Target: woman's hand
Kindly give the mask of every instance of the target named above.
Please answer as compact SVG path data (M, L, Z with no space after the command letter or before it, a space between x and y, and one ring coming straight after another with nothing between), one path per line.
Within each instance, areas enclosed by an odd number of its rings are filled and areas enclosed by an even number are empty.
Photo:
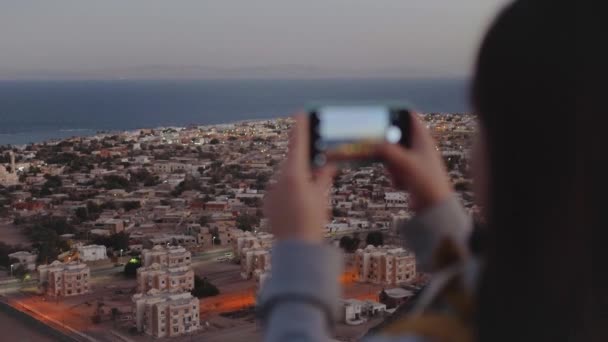
M411 114L411 148L404 148L398 145L386 143L379 146L376 152L385 163L393 179L395 185L400 189L409 191L412 199L411 208L419 212L436 204L447 198L453 191L443 161L429 132L420 120L417 114Z
M309 128L308 118L304 115L298 115L295 119L296 123L291 132L288 157L280 170L279 180L264 198L264 212L269 221L273 234L280 239L297 239L312 242L320 242L323 238L322 228L327 223L329 210L328 203L328 191L332 183L336 170L335 166L329 164L316 172L313 180L309 157Z

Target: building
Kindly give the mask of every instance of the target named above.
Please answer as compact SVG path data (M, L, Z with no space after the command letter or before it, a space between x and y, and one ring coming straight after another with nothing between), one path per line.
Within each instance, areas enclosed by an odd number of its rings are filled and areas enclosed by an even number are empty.
M102 260L107 259L107 254L106 247L102 245L89 245L85 246L80 245L77 248L79 255L80 260L85 261L91 261Z
M55 261L49 265L42 265L38 267L39 281L47 294L53 296L73 296L83 294L89 292L90 288L89 289L90 268L84 263L75 262L63 263L59 261Z
M18 265L22 265L28 270L36 270L36 266L37 254L33 254L29 252L25 251L19 251L9 254L8 255L9 259L17 259L17 262L12 263L13 267L17 267Z
M215 225L215 227L200 227L196 236L197 243L202 247L206 249L210 248L214 246L232 246L234 240L236 236L240 236L244 233L242 230L235 228L228 228L224 226L220 225Z
M135 322L135 326L139 332L143 332L149 335L157 338L168 337L174 337L193 332L200 329L199 306L199 300L188 293L181 293L177 294L165 292L160 292L156 290L151 290L145 294L135 294L132 299L134 304Z
M16 172L15 156L13 151L9 151L10 162L10 166L6 167L0 165L0 185L6 186L10 186L18 184L19 182L18 176Z
M387 209L396 208L407 208L407 197L405 192L386 192L384 198L386 206Z
M146 249L142 250L142 262L144 267L148 267L155 263L169 267L183 266L187 266L191 264L191 253L181 246L173 246L165 247L158 245L150 249Z
M155 263L147 267L141 267L137 269L137 293L145 293L152 289L174 293L181 292L190 292L194 287L194 271L188 266L168 267Z
M154 246L161 245L159 246L174 245L193 245L197 244L197 238L193 236L189 235L179 234L164 234L161 236L159 236L148 238L145 244L148 246Z
M348 325L357 325L365 323L369 319L385 313L387 308L385 304L369 300L345 299L341 300L342 308L340 311L340 321L341 321Z
M260 275L269 271L271 266L271 254L269 249L256 246L255 247L247 248L242 249L241 254L240 262L241 270L241 277L244 279L250 279L254 277L259 280Z
M271 248L275 237L271 234L263 232L259 232L255 233L249 232L237 233L233 231L232 246L234 255L237 260L239 260L241 256L241 253L244 248L253 248L253 247L269 249Z
M106 230L110 232L110 234L116 234L120 232L124 231L124 223L122 220L118 219L107 219L105 220L99 220L95 222L94 227L95 229L99 229Z
M357 250L355 254L355 264L357 280L361 282L368 282L376 284L389 285L396 285L410 282L414 280L416 275L416 263L414 254L400 247L388 246L375 247L370 245L363 249Z

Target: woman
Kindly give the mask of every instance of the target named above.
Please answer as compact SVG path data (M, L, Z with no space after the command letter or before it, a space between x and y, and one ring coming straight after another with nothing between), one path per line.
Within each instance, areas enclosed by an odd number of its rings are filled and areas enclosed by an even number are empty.
M599 337L600 325L590 310L596 303L592 291L599 290L597 278L592 278L591 231L599 221L599 206L593 195L593 182L582 174L587 171L590 152L579 134L588 128L581 125L589 118L575 104L576 93L573 66L568 63L574 41L571 27L558 19L556 12L539 1L519 1L510 5L499 15L482 43L473 80L472 102L479 117L480 128L474 156L475 197L486 210L487 228L483 235L483 267L480 273L466 247L471 225L455 196L433 140L418 119L413 119L413 146L406 150L394 145L381 146L377 151L393 177L396 186L409 191L418 215L403 229L407 241L413 244L418 259L428 267L433 254L443 242L449 241L459 254L456 262L437 274L458 274L463 293L473 298L471 317L460 317L456 332L442 335L444 320L430 328L408 323L388 328L371 337L369 341L557 341L592 340ZM313 178L309 171L306 118L298 117L291 141L289 156L280 179L266 198L266 214L279 241L274 248L272 277L263 290L259 303L267 341L325 341L331 336L331 324L340 294L336 275L340 273L341 262L339 252L323 245L321 228L327 222L325 197L334 173L332 165L324 168ZM589 129L586 137L590 142L599 137ZM459 315L465 311L451 310Z

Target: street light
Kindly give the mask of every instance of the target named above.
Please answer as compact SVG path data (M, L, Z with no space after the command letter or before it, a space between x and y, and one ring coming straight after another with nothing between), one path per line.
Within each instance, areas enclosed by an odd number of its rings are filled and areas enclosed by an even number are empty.
M13 274L13 270L14 264L11 264L10 267L10 275L12 278Z
M120 249L120 257L122 258L123 249Z

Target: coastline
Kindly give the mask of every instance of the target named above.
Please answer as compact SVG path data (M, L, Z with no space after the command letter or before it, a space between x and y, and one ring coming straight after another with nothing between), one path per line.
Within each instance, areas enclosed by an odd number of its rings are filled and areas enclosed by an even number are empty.
M197 124L193 123L181 126L171 125L151 127L140 127L132 129L112 129L108 130L102 129L98 130L92 129L63 129L51 131L47 133L21 132L13 133L0 133L0 148L11 146L15 148L21 149L28 145L34 144L57 143L65 140L90 137L123 134L133 135L142 130L163 130L168 129L183 130L189 127L196 127L205 128L226 125L230 125L246 123L252 123L266 121L272 121L288 117L276 117L274 118L262 118L240 119L223 123L203 124ZM41 139L31 139L26 140L12 139L12 142L7 142L8 137L28 137L37 136ZM60 133L68 133L81 132L84 134L62 134Z

